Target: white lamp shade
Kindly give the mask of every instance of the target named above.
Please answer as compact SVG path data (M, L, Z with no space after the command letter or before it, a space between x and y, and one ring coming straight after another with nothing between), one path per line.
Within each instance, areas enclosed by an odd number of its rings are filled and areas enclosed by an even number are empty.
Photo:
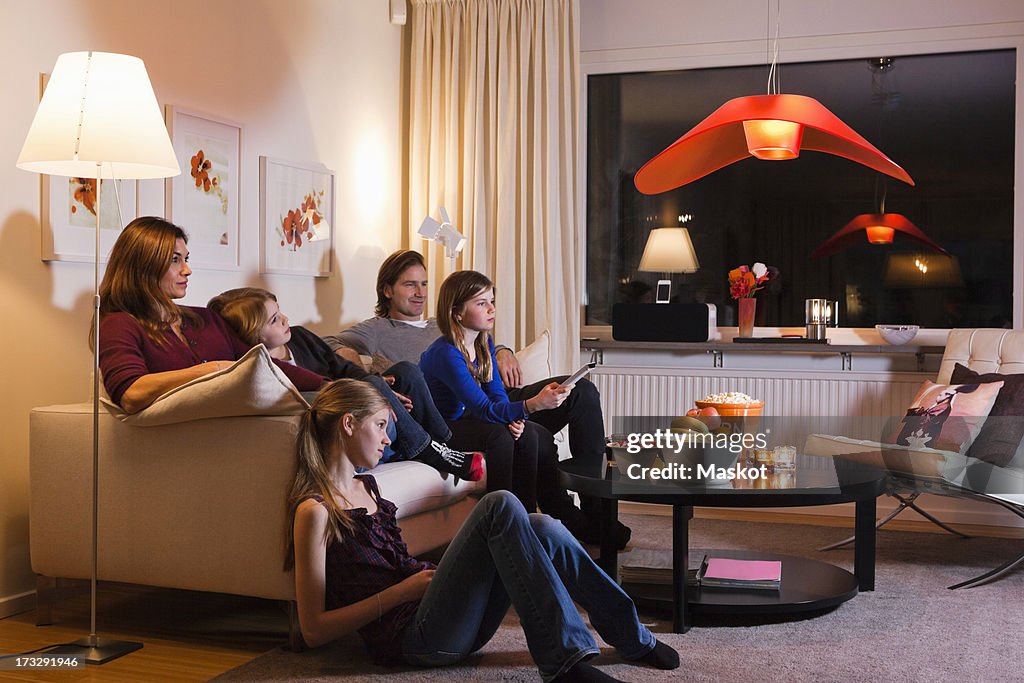
M132 179L164 178L181 174L152 86L142 60L128 55L98 52L76 52L59 55L17 162L17 167L27 171L70 177Z
M683 228L656 228L651 231L640 262L639 270L643 272L653 272L672 273L676 272L691 273L699 270L699 263L687 229Z

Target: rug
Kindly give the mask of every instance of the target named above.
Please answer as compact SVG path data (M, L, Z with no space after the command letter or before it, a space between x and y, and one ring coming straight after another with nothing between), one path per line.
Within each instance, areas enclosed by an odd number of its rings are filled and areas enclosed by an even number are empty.
M628 681L884 681L1024 680L1024 570L1017 571L996 582L975 588L950 592L946 586L978 574L1016 555L1024 541L986 538L962 539L947 535L882 530L877 537L876 591L862 593L835 609L806 618L770 621L733 618L697 617L695 627L686 634L671 634L668 615L641 611L641 618L659 638L679 650L683 663L679 671L667 672L625 664L607 645L592 663L612 676ZM510 613L490 644L457 666L435 669L388 668L372 665L357 637L348 637L330 646L297 654L280 647L218 677L216 681L361 681L386 674L389 681L539 681L516 617ZM852 570L852 548L821 553L815 549L849 535L847 529L816 526L696 519L690 525L691 547L734 548L769 551L824 560ZM670 548L671 518L648 515L624 515L622 520L633 528L633 547Z

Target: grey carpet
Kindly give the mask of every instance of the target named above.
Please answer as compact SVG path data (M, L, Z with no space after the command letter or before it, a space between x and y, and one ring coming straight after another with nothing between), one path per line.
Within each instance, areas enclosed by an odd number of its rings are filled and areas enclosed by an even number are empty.
M876 591L861 594L834 610L810 618L770 623L703 618L688 634L671 634L668 620L641 610L641 618L660 638L680 651L684 666L675 673L625 665L608 646L593 663L610 675L629 681L691 680L696 681L1001 681L1024 680L1024 568L983 587L949 592L946 586L1000 564L1021 551L1024 540L961 539L946 535L885 531L879 532ZM357 637L346 638L334 645L297 654L278 648L220 676L216 681L359 681L384 674L394 681L539 681L514 615L510 615L488 646L458 666L429 670L380 668L369 662ZM852 549L820 553L814 548L844 537L847 529L697 519L691 523L691 546L756 549L821 559L851 569ZM622 519L633 528L634 547L669 547L671 518L629 515Z

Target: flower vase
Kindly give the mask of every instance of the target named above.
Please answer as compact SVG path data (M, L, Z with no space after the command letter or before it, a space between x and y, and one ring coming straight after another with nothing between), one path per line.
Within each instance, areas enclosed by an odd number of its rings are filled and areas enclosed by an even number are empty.
M738 337L749 338L753 336L753 331L756 308L756 299L752 297L745 297L738 300Z

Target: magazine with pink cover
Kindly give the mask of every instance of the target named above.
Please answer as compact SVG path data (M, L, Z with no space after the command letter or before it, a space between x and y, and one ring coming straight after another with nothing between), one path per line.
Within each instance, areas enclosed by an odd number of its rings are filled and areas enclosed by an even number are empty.
M708 558L707 567L703 574L703 578L736 581L781 581L781 561L740 560L721 558Z

